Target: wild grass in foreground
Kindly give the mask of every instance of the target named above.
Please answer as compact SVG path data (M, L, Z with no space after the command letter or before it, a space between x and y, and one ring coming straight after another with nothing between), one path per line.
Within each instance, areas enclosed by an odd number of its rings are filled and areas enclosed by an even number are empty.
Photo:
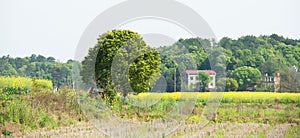
M67 88L62 88L58 92L46 91L48 90L40 91L33 91L22 94L18 94L0 93L0 130L2 134L7 135L11 135L11 133L21 132L25 132L25 131L43 128L55 128L68 125L73 124L77 122L86 120L80 109L78 104L76 98L75 92Z
M220 105L215 115L209 123L203 127L200 123L204 118L202 114L205 107L208 103L209 95L217 93L177 93L141 93L138 95L129 95L124 102L121 97L109 106L105 106L105 102L101 101L100 97L92 98L82 95L81 98L83 107L87 112L92 113L91 118L100 120L97 124L97 128L103 131L107 136L120 137L134 137L138 136L147 137L234 137L298 137L300 119L300 94L296 93L283 93L261 92L228 92L222 94L220 101ZM194 99L194 107L187 118L183 123L175 121L170 121L167 115L174 107L177 103L188 101ZM113 114L110 122L104 117L109 114L107 109L111 109ZM124 121L118 121L115 117L121 117ZM179 126L176 130L171 131L174 126ZM184 108L181 109L184 113ZM174 115L175 117L180 115Z
M223 137L232 135L235 136L254 137L277 136L283 136L290 137L299 136L300 110L300 94L294 93L245 92L229 92L223 93L217 113L207 126L203 128L196 123L202 120L202 113L204 108L207 104L208 98L211 93L192 93L182 96L181 93L142 93L138 95L129 95L123 104L122 98L114 101L112 105L108 106L99 96L94 98L88 96L88 92L79 92L77 96L74 91L67 89L60 89L57 93L45 91L34 92L23 94L1 94L0 119L1 126L0 128L3 135L13 135L19 132L23 132L27 135L28 130L43 130L35 132L36 136L49 136L60 135L55 132L60 132L66 136L72 132L64 133L64 129L60 130L61 126L66 126L78 122L87 120L84 113L93 113L94 119L99 119L108 114L107 109L110 109L115 115L131 122L127 125L124 121L123 124L118 123L106 122L100 123L104 129L108 127L113 130L107 133L112 135L125 136L131 136L140 135L141 132L134 133L141 126L153 126L143 128L150 131L157 136L162 136L166 134L160 132L159 127L176 125L174 124L162 123L169 118L165 115L179 102L183 102L186 100L195 99L194 107L184 124L170 135L172 137L190 137L200 135L204 137ZM152 121L158 119L163 121L155 124ZM86 132L89 134L96 131L90 131L90 125ZM271 131L280 131L279 135ZM244 133L242 134L237 134L236 130ZM44 128L52 129L54 130L44 130ZM77 104L77 99L82 102ZM125 127L120 130L121 125ZM206 132L201 134L197 132ZM195 95L198 97L190 97ZM140 106L135 106L134 103Z

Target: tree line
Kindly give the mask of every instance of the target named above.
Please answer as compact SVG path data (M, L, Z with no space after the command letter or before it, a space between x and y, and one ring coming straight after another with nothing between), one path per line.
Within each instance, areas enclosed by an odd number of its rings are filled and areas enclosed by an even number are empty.
M74 62L73 60L69 60L65 63L58 62L54 57L45 57L41 55L32 54L31 56L20 58L22 57L17 57L15 58L8 55L0 57L0 76L18 76L35 78L40 79L44 79L51 80L53 84L53 87L60 88L58 87L67 86L72 86L72 67Z
M151 53L141 56L130 65L130 63L120 62L119 67L130 66L129 74L125 74L131 78L130 85L134 85L133 89L139 91L149 90L153 86L160 84L153 84L153 80L161 78L153 77L149 77L153 74L164 76L166 91L173 92L171 91L189 90L186 81L180 78L187 78L186 74L181 72L191 69L204 70L211 70L211 65L215 65L213 69L220 70L225 70L226 74L217 74L217 86L226 86L224 91L233 91L238 90L242 91L249 90L272 91L273 86L260 85L262 76L266 74L272 76L275 72L280 72L281 76L281 87L280 91L299 91L299 73L294 70L290 70L292 66L300 67L300 40L287 38L274 34L270 35L252 36L243 36L237 39L233 39L225 37L219 41L208 39L196 38L180 39L172 45L164 46L157 48L151 48L145 43L140 35L129 30L125 31L118 30L105 33L99 36L98 43L88 51L89 53L82 62L69 60L65 63L58 62L54 57L47 57L33 54L28 57L19 57L13 58L8 55L0 57L0 76L21 76L52 80L54 87L71 86L74 81L81 83L82 81L89 84L96 83L112 90L112 85L111 80L106 79L111 73L109 71L113 58L120 47L123 46L123 50L132 50L136 52L141 49L145 51L152 51ZM80 72L80 76L72 81L72 68L76 62L75 74ZM137 53L119 56L119 60L124 57L129 58ZM135 49L131 49L125 48L136 44ZM120 84L127 80L118 79ZM224 64L214 64L224 60ZM144 85L135 85L142 82ZM124 91L131 91L129 88ZM209 57L214 55L214 59ZM156 64L151 64L154 60ZM202 87L201 91L206 91ZM160 71L156 70L159 66ZM116 87L123 87L121 85Z
M218 43L214 40L198 38L180 39L174 44L167 46L162 46L157 50L160 52L162 59L162 65L163 75L165 76L168 83L167 91L177 91L181 89L180 87L185 87L186 90L188 86L180 85L180 81L176 81L177 90L174 90L174 78L179 78L179 72L176 77L174 71L179 66L178 63L174 63L173 61L180 57L181 64L187 65L184 69L210 70L213 64L215 69L222 69L226 71L226 74L217 74L217 86L222 86L226 85L225 91L236 90L244 91L247 90L274 91L273 84L264 85L260 85L262 82L261 77L266 74L272 77L274 73L280 73L280 91L300 91L300 80L299 71L291 69L292 66L300 67L300 40L295 39L285 38L276 34L273 34L269 36L265 35L257 36L243 36L235 40L227 37L222 38ZM224 60L224 64L214 65L218 60ZM194 60L196 67L189 66ZM216 56L213 58L208 58L211 56Z

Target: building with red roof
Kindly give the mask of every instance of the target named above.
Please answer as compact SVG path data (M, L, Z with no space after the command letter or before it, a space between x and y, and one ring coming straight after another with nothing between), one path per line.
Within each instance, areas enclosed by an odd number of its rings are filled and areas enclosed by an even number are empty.
M209 74L211 78L210 80L211 80L208 84L207 88L210 89L216 89L216 72L213 70L186 70L186 72L188 77L187 81L188 79L188 85L189 87L193 87L195 85L199 82L198 77L197 77L199 72L205 72Z

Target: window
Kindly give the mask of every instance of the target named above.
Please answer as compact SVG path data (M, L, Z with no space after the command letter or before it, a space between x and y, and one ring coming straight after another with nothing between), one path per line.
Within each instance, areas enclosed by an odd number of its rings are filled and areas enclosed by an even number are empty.
M193 80L193 77L190 77L190 80Z
M213 83L210 83L210 86L213 86Z

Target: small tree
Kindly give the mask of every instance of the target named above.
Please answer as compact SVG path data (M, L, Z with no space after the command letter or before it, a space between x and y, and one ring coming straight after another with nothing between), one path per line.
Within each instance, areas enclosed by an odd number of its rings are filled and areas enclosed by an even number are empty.
M232 78L222 78L217 81L217 86L219 90L230 91L236 91L238 88L238 84L236 80Z
M236 91L238 88L238 83L235 79L231 78L226 78L226 86L225 91Z
M202 90L200 91L205 91L205 89L207 85L210 81L210 75L208 73L204 72L199 72L197 76L197 78L199 81L197 86Z

